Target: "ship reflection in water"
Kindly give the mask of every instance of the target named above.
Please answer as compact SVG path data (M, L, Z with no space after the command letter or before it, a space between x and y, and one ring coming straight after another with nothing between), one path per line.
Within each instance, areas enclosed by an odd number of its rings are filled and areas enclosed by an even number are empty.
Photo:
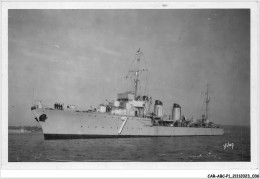
M143 138L123 138L101 139L89 139L67 140L43 140L43 136L42 133L22 133L24 134L9 133L8 158L8 162L129 162L133 161L140 162L189 162L212 161L250 161L250 127L229 126L224 127L226 133L221 136L204 136L182 137L165 137ZM227 143L233 143L235 147L222 148Z

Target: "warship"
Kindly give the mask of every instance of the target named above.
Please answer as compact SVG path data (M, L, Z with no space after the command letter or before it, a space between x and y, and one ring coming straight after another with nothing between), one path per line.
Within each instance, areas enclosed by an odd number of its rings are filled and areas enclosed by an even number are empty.
M139 67L138 66L143 57L143 52L139 49L135 55L134 61L137 65L127 73L127 77L131 76L132 84L132 90L120 93L117 94L117 98L115 100L111 101L106 100L106 104L102 104L93 109L87 110L79 110L75 105L67 105L55 103L54 106L44 106L42 100L34 100L31 109L36 121L41 125L45 140L64 139L100 138L140 137L163 137L186 136L211 136L222 135L224 134L224 130L209 120L208 111L208 106L210 101L208 87L205 93L206 115L203 114L201 118L196 120L190 119L185 119L185 117L182 113L181 107L178 103L173 103L171 114L169 115L164 114L163 102L159 100L153 101L152 97L147 95L141 95L139 91L141 82L140 76L149 71L148 69Z

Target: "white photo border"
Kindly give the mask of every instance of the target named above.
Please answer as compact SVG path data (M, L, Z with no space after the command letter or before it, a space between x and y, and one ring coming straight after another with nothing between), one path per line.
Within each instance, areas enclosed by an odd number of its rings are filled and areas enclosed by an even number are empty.
M253 173L259 172L259 94L259 6L259 1L242 1L224 2L220 1L208 2L171 2L167 1L161 2L160 1L154 2L88 2L50 2L46 1L34 2L22 2L6 1L1 3L1 34L2 38L1 43L1 71L2 75L1 80L1 154L1 167L2 177L52 177L53 175L67 177L112 177L138 177L142 176L159 178L164 177L174 177L177 173L178 178L183 177L191 177L198 176L207 177L207 175L213 172L209 170L216 170L212 173L228 172ZM62 163L52 162L22 162L18 163L12 162L8 162L8 9L250 9L250 15L251 19L250 26L250 32L251 36L250 47L251 65L250 63L251 77L250 89L251 99L250 103L251 105L251 162L155 162L130 162L126 163L120 162L83 162ZM189 169L191 172L182 171ZM156 170L164 170L162 173ZM47 172L43 170L52 171ZM102 171L96 171L97 169Z

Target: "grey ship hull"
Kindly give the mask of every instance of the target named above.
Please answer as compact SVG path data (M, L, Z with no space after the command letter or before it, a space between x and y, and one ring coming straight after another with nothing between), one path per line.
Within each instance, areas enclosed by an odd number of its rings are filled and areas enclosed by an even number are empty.
M88 113L84 112L80 112L61 110L57 110L41 108L33 109L32 110L43 130L45 140L58 139L69 139L92 138L112 138L135 137L159 137L182 136L206 136L223 135L225 131L221 128L207 128L185 127L155 126L151 124L151 119L147 118L134 117L126 116L112 115L105 113L96 113L92 112ZM40 116L45 114L47 119L41 120Z

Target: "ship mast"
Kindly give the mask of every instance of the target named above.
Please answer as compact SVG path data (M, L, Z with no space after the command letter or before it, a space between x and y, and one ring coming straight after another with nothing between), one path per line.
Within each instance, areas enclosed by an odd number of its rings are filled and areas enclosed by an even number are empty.
M138 83L140 81L139 76L139 71L136 71L135 74L134 84L135 84L134 96L135 100L137 97Z
M134 96L135 100L137 99L138 91L138 89L140 81L140 73L147 71L149 70L147 69L140 69L140 62L143 55L142 51L141 51L139 47L139 50L136 52L134 62L137 63L137 68L133 70L129 70L129 73L134 73Z
M205 95L206 95L205 104L206 102L206 114L205 119L208 120L209 118L209 106L210 100L209 93L213 93L214 92L210 92L209 89L209 84L207 84Z
M208 92L209 86L209 84L207 84L207 90L205 94L206 94L206 101L205 99L206 105L206 120L208 120L208 116L209 104L210 100L209 95L209 90Z

